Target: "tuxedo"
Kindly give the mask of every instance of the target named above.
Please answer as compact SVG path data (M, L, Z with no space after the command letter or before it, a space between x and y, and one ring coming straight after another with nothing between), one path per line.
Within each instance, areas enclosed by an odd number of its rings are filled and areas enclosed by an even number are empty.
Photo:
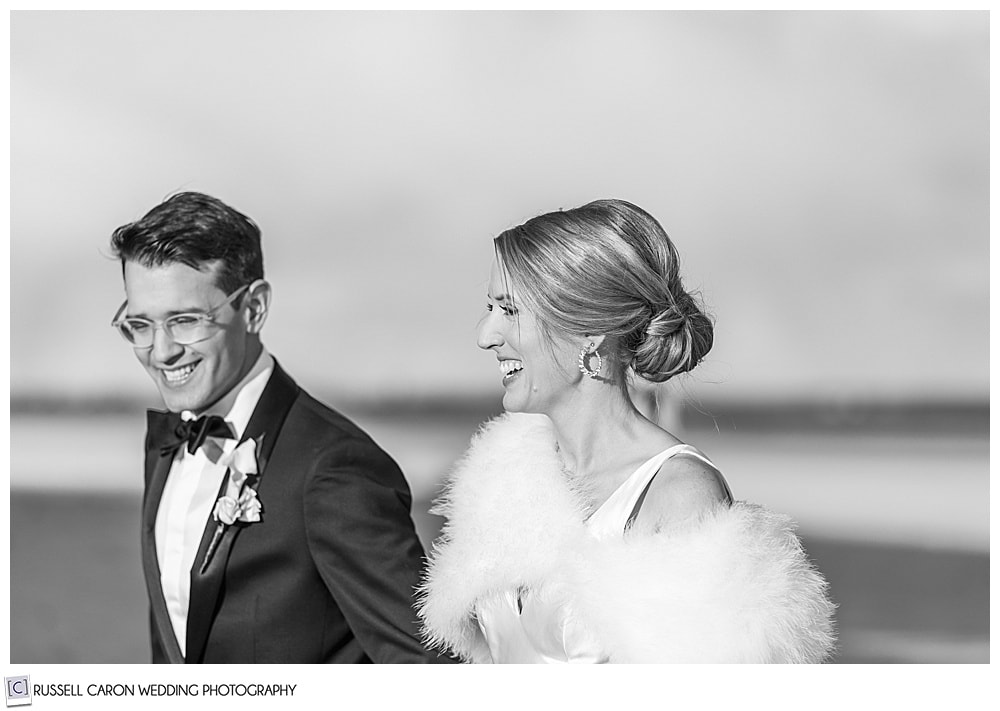
M190 590L184 655L174 633L162 588L155 536L156 518L174 454L158 445L169 438L167 412L149 412L145 451L145 484L142 515L142 559L150 607L152 661L180 663L275 663L362 662L397 663L446 661L422 646L412 598L422 569L423 551L410 517L411 494L397 464L351 421L308 395L276 363L240 441L255 439L258 474L247 479L261 505L260 520L223 526L212 516L208 517L190 574ZM227 481L221 482L219 497L226 493Z

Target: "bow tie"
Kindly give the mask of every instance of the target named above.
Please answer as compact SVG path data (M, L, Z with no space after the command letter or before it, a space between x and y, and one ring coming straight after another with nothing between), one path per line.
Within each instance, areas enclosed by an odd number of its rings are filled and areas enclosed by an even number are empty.
M231 427L220 415L202 416L192 421L185 421L176 413L166 413L150 411L150 431L153 446L159 447L161 454L168 454L176 450L186 443L188 453L193 454L210 437L236 439Z

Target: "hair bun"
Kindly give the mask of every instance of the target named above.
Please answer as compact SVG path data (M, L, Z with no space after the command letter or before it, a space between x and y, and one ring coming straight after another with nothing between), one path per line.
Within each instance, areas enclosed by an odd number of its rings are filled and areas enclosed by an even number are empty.
M654 314L644 332L647 338L651 337L655 338L668 336L685 326L689 318L687 311L674 304L662 310L658 313Z
M710 319L694 302L690 295L681 290L681 298L652 315L644 330L644 334L636 350L631 366L637 375L653 382L663 382L674 376L691 370L705 357L712 347L714 336L714 328Z

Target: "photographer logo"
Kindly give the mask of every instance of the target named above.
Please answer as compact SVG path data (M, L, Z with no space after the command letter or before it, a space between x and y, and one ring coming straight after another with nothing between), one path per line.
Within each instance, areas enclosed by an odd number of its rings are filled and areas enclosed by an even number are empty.
M6 703L7 707L29 705L32 703L29 676L15 676L11 677L5 677L5 683Z

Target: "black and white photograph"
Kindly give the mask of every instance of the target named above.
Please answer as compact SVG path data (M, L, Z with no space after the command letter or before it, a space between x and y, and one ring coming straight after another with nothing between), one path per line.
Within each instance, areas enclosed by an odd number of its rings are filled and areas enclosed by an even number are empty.
M224 664L663 664L986 665L990 662L989 297L989 18L987 11L601 11L11 11L10 16L10 273L9 676L49 665ZM35 673L35 696L58 695ZM436 685L462 670L427 670Z

